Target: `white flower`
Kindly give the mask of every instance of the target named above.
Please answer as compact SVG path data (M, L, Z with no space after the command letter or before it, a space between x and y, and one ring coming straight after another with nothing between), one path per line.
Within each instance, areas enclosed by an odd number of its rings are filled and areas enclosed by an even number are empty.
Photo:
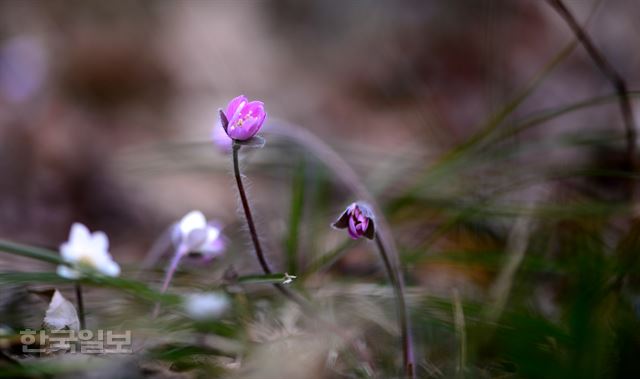
M198 293L186 295L183 307L191 318L198 320L202 320L219 317L226 311L229 306L229 300L224 294L213 292L208 293Z
M63 259L73 266L59 265L57 271L58 275L70 279L79 279L82 275L80 271L86 269L94 270L108 276L117 277L120 273L120 267L112 258L108 251L109 245L108 238L104 232L98 231L91 234L86 226L80 223L74 223L71 228L68 241L64 243L60 246L60 252Z
M196 211L191 211L180 220L174 228L173 235L173 240L177 247L185 253L193 252L202 254L210 258L220 255L224 249L225 245L224 238L222 237L220 228L211 223L207 223L206 219L202 212Z

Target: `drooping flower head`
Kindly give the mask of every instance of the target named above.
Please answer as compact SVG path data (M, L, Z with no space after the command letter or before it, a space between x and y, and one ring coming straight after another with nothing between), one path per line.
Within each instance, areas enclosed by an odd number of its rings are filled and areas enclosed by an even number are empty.
M221 228L212 222L208 222L202 212L198 211L191 211L186 215L175 225L172 236L173 241L177 248L181 248L184 253L199 253L208 258L212 258L221 254L225 247L225 243L224 238L221 233Z
M240 141L245 141L250 139L255 136L262 126L266 118L266 113L264 107L264 103L260 101L249 101L243 94L231 100L225 111L220 111L220 115L222 126L230 138Z
M80 223L74 223L71 228L68 241L60 246L61 257L72 266L70 267L63 265L58 266L57 271L58 275L70 279L77 279L81 277L84 270L92 270L108 276L117 277L120 273L120 267L112 258L108 251L109 247L109 243L108 238L104 232L99 231L91 233L87 227Z
M333 225L333 227L340 229L346 229L352 239L358 239L363 236L369 239L373 239L375 235L375 229L373 213L368 206L362 203L353 203L346 208L346 209L343 213Z

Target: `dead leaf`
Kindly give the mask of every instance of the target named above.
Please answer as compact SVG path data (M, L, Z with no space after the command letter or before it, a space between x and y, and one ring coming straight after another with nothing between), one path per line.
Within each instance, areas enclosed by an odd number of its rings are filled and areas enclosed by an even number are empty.
M57 289L54 293L44 318L44 327L51 330L59 330L68 329L78 331L80 324L76 309L72 303L63 297L61 293Z

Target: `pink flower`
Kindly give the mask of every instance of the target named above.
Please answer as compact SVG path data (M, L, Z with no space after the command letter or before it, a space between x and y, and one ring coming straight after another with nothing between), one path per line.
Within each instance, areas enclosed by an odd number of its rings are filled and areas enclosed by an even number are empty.
M255 136L262 126L266 118L266 113L264 109L264 103L260 101L253 101L249 102L245 96L241 95L231 100L225 111L220 112L222 126L229 137L235 140L243 141L248 140Z
M352 239L357 239L363 236L369 239L373 239L375 235L375 228L372 211L365 204L359 203L352 203L343 213L337 221L332 226L339 229L344 229L346 228L349 234Z

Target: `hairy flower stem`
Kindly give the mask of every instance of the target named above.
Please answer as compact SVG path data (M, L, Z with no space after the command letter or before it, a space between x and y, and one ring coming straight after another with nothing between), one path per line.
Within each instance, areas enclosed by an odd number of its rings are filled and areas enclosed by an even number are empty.
M233 146L233 156L234 174L246 220L257 257L264 274L271 274L272 271L262 249L253 218L240 171L239 164L238 153L241 147L242 146L234 141ZM282 285L277 283L273 284L279 292L289 299L299 304L304 310L308 310L308 305L301 299Z
M395 293L396 307L401 334L403 350L403 359L405 374L408 378L415 378L415 364L414 362L412 340L410 332L410 323L404 296L403 283L400 270L395 271L390 262L389 257L379 234L377 232L375 236L375 241L385 266L386 271Z
M234 172L239 194L240 194L241 201L247 223L258 260L263 270L267 274L271 274L272 272L262 250L257 232L247 197L242 180L239 167L238 154L241 146L234 141L233 148L233 158Z
M261 246L242 179L239 166L238 152L242 146L234 141L233 146L233 163L236 182L246 220L257 257L262 269L265 274L271 274L272 271L264 254ZM275 282L274 287L284 296L298 305L306 316L315 320L349 343L351 348L363 361L367 362L370 371L373 367L373 363L362 350L360 346L354 342L352 337L348 335L337 327L317 316L317 312L313 308L306 300L287 288L281 284Z
M79 282L75 282L75 291L78 309L78 313L80 325L80 330L84 330L86 325L85 319L84 304L82 290L81 286Z

